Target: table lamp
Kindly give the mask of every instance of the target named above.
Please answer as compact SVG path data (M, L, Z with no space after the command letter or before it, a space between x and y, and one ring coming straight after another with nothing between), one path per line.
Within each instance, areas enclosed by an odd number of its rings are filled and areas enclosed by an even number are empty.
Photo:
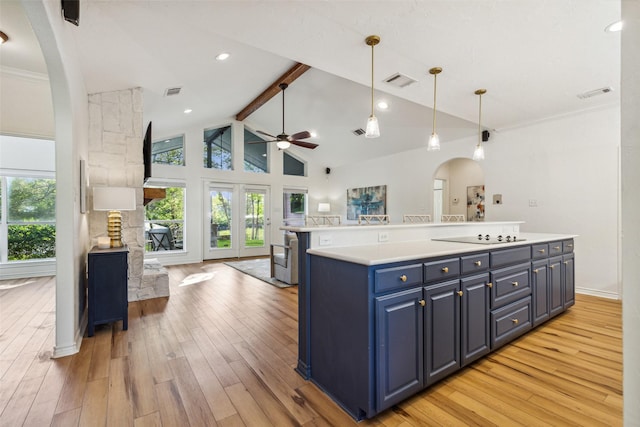
M108 235L110 239L110 247L114 248L118 248L123 246L121 238L122 221L121 210L136 210L136 197L135 188L123 187L95 187L93 190L93 208L97 211L108 211Z

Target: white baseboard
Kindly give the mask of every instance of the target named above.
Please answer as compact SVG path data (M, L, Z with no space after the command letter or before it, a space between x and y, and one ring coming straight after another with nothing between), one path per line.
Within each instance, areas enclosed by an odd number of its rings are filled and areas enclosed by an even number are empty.
M611 299L620 300L621 298L618 293L598 290L593 289L583 288L576 287L576 293L583 294L600 297Z

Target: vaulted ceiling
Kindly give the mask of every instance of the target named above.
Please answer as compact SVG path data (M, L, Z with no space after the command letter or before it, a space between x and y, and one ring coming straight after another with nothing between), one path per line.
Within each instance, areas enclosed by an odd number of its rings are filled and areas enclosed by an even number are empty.
M286 130L289 134L304 130L317 131L317 150L291 149L324 166L333 166L424 146L431 129L434 81L427 69L438 65L445 70L438 77L438 132L443 143L477 133L478 100L474 90L485 87L488 93L483 98L483 124L495 132L581 111L619 103L620 63L620 34L604 32L605 25L620 19L620 0L551 0L297 1L123 1L81 0L80 27L69 27L74 35L89 94L140 86L145 90L145 120L153 120L156 137L170 136L192 126L223 125L297 61L313 67L287 88ZM371 49L364 41L369 34L379 34L382 41L375 49L375 99L389 102L387 111L377 111L382 137L370 141L351 132L364 127L370 110ZM281 97L277 95L244 121L250 127L277 135L281 130ZM3 45L2 65L42 72L42 64L7 54ZM404 88L395 87L382 80L398 71L418 81ZM588 99L578 99L577 94L610 86L614 91ZM181 95L165 97L165 89L182 86ZM215 61L215 56L222 51L232 54L226 62ZM186 107L194 111L187 116L182 112ZM1 19L2 31L11 31ZM3 16L8 8L3 0Z

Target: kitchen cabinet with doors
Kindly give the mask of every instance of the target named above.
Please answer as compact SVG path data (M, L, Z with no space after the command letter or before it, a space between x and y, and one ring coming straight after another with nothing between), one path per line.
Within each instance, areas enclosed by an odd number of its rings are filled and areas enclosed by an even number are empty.
M417 393L530 330L536 321L539 325L551 316L552 300L552 263L558 257L532 258L533 245L520 243L514 247L450 254L391 263L369 265L312 254L308 257L310 288L309 332L310 346L310 379L356 419L368 418ZM573 302L573 279L574 263L573 252L560 254L561 310L568 308ZM549 311L549 316L535 312L538 308ZM537 297L547 303L541 306L534 302ZM535 279L544 275L544 280Z

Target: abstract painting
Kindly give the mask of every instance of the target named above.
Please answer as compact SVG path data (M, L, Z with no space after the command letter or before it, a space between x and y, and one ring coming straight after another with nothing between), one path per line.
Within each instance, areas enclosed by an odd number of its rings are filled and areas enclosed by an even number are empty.
M379 186L365 187L347 189L347 220L357 220L359 215L382 215L386 214L386 185Z
M475 186L471 186L467 187L467 221L484 221L485 211L485 189L484 185L479 185Z

